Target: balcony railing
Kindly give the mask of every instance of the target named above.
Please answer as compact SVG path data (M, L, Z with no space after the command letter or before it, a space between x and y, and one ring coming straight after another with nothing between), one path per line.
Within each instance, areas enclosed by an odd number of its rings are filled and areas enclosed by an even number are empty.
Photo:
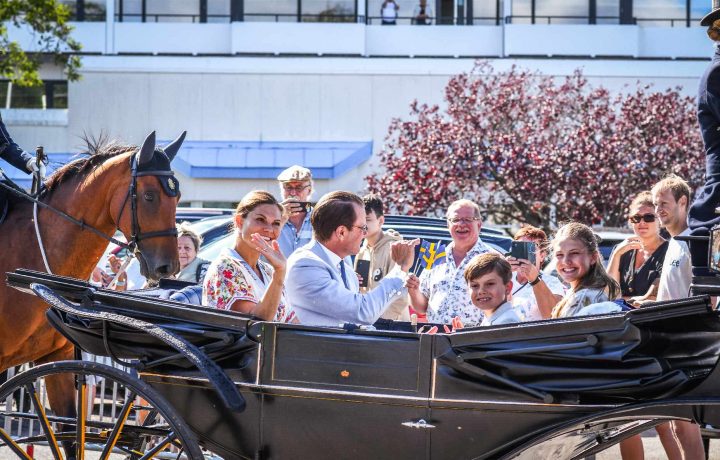
M609 24L620 24L641 25L650 26L654 25L676 27L688 27L698 25L701 19L700 17L692 18L683 17L681 18L644 18L632 17L629 22L623 23L619 16L594 16L550 15L513 15L505 17L506 24Z
M428 17L430 24L441 25L500 25L502 22L502 16L483 17L439 16L437 17ZM398 25L419 25L413 16L397 16L395 23ZM379 16L367 16L364 22L368 25L379 25L383 24L383 18Z

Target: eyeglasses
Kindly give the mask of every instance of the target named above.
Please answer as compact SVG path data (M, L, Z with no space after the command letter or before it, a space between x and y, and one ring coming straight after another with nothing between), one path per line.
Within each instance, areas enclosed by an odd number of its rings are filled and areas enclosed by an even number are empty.
M628 218L631 223L636 224L641 223L639 222L643 221L647 223L651 223L655 221L656 219L656 215L654 214L649 213L647 214L639 215L635 215Z
M287 184L283 183L282 186L285 191L290 191L301 192L306 189L310 187L310 185L291 186Z
M461 223L467 224L471 224L473 222L481 220L477 217L461 218L455 217L453 218L448 218L447 221L453 225Z
M368 225L364 225L360 226L356 225L353 225L352 227L360 229L364 234L367 234L369 229Z

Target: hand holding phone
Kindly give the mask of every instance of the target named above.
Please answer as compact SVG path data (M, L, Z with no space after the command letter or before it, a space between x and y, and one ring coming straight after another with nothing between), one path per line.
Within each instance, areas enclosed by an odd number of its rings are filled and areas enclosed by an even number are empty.
M532 242L520 241L512 241L511 245L511 249L508 255L517 259L523 259L528 260L531 264L535 265L536 261L536 243Z
M368 287L368 283L370 274L370 260L363 260L359 259L356 260L355 271L359 276L361 280L360 287Z

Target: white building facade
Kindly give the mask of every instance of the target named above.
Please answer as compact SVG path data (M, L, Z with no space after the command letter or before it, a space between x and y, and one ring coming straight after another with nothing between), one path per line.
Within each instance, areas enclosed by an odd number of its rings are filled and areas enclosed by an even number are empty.
M407 116L411 101L442 104L443 88L452 75L470 70L477 58L488 59L499 71L515 65L562 77L581 67L591 82L618 91L637 82L652 83L659 89L678 86L691 96L714 48L702 28L694 26L710 6L685 0L654 0L655 8L647 8L648 2L619 0L515 0L429 1L434 14L431 26L412 25L413 1L401 2L396 26L379 26L379 2L316 1L186 0L179 2L111 0L72 3L82 21L74 22L76 38L83 44L82 80L64 85L61 73L50 65L43 69L43 77L56 85L42 95L42 106L25 107L14 99L18 91L5 83L3 116L14 139L27 150L41 144L61 162L82 146L82 134L104 135L139 144L148 132L156 129L160 139L171 139L185 129L189 137L176 168L182 182L184 203L196 205L230 205L251 189L278 190L273 178L284 168L297 162L313 169L316 179L316 197L334 188L363 192L366 175L378 169L373 157L382 148L391 118ZM10 34L32 52L32 38L25 30L13 30ZM297 5L306 5L298 14Z

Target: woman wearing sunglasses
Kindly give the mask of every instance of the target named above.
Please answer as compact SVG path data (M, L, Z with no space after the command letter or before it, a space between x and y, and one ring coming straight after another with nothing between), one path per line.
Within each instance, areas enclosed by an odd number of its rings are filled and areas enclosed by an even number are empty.
M637 307L644 301L655 300L664 258L668 247L668 242L659 235L660 226L656 217L651 192L645 191L637 195L629 207L630 212L628 219L634 235L616 246L610 257L608 265L608 274L620 284L622 297L630 304Z

